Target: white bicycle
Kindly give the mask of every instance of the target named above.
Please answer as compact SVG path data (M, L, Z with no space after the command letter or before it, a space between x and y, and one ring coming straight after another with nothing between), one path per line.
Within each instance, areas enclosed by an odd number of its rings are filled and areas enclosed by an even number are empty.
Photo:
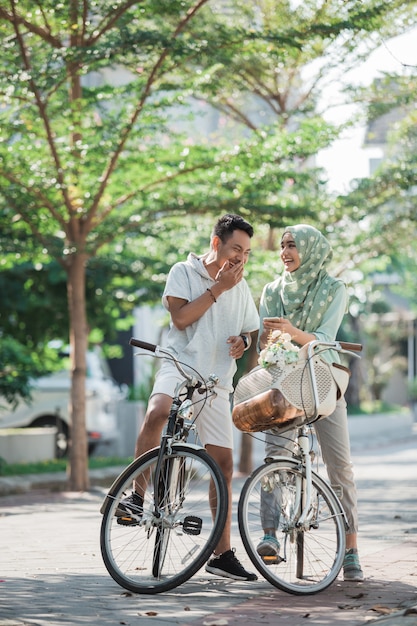
M239 529L244 546L253 564L263 577L279 589L297 595L313 594L328 588L337 577L342 566L345 552L347 523L345 513L334 489L312 468L311 441L311 425L317 418L316 414L297 427L296 450L293 456L280 456L269 459L247 479L241 493L238 508ZM343 342L323 342L313 341L309 346L306 366L309 372L316 406L318 406L318 392L314 369L310 364L315 348L330 349L352 354L362 349L362 345ZM264 533L262 519L265 513L274 518L277 536L280 546L280 556L269 557L258 555L257 546Z

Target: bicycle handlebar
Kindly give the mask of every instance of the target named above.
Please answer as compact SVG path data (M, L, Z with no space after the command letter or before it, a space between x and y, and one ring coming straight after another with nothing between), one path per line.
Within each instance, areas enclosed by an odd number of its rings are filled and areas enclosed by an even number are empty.
M158 346L132 337L129 341L130 345L144 349L151 352L156 352ZM335 343L340 345L341 349L346 350L358 352L362 351L363 347L362 344L353 343L349 342L340 341Z
M147 350L155 353L158 347L157 345L146 342L132 337L129 341L129 344L133 346Z
M353 343L349 342L337 341L326 341L314 340L306 344L308 347L308 354L310 358L313 354L315 349L320 348L325 350L330 348L339 352L350 353L355 357L360 358L353 352L360 352L362 349L362 344Z
M338 342L343 350L354 351L360 352L363 348L362 344L361 344L340 341Z
M158 345L143 341L132 337L129 341L130 345L146 350L155 354L159 357L168 358L174 363L179 372L188 383L193 385L196 390L201 394L205 394L207 390L213 389L218 382L218 377L212 374L206 382L197 371L198 379L192 373L186 372L181 363L172 353L162 348Z

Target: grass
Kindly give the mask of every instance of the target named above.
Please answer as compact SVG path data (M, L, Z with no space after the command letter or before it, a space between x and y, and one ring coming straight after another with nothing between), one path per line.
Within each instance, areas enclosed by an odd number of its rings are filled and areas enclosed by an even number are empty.
M68 462L66 459L57 459L33 463L8 464L0 457L0 476L4 477L9 476L51 473L66 471ZM89 457L89 469L98 469L116 466L127 466L133 459L133 457L124 458L118 457Z
M348 415L366 415L386 413L402 412L408 409L405 408L407 407L387 403L382 401L363 401L359 407L358 406L348 405Z

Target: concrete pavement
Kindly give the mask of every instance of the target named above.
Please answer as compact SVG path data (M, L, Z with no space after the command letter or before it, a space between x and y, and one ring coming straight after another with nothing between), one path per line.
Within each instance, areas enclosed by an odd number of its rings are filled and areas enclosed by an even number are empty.
M245 626L251 624L300 626L306 623L323 626L361 626L374 620L379 626L417 626L417 438L415 434L409 440L374 449L355 451L354 460L360 504L360 556L366 579L364 583L345 583L340 579L327 590L310 597L294 596L280 591L263 579L250 583L225 580L200 571L192 579L170 593L153 596L134 595L118 586L107 573L100 554L99 537L101 519L99 509L106 487L96 484L89 493L51 492L47 482L28 493L0 497L1 552L0 557L0 626L65 625L80 626L85 624L163 626L168 623L183 626ZM233 541L239 558L247 567L253 569L242 547L235 518L233 528ZM237 476L234 481L234 512L244 478ZM110 476L102 478L110 484Z

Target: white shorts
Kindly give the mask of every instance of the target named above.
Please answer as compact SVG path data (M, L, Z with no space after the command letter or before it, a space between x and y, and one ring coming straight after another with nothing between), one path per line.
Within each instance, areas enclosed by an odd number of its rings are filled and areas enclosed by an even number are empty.
M211 396L208 400L204 402L204 396L197 393L194 394L193 401L196 402L194 409L194 417L199 437L204 447L209 444L232 449L233 447L233 429L231 413L231 405L230 394L228 390L222 388L216 387L215 391L217 395ZM168 361L164 361L156 376L151 396L160 393L174 397L177 383L184 380L174 365Z

